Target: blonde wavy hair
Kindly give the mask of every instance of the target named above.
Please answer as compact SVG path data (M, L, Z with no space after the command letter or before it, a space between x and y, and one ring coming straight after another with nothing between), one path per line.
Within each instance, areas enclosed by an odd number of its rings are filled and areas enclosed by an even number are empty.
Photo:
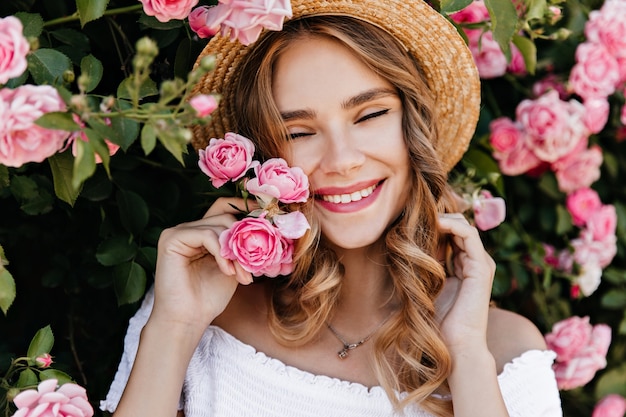
M281 32L267 32L253 47L241 68L240 80L236 94L236 131L245 136L256 139L259 152L266 157L285 156L287 133L272 95L272 79L274 66L282 51L297 39L316 37L332 39L348 48L371 69L395 87L403 105L403 131L410 156L412 180L408 187L406 208L402 216L389 227L384 240L389 273L393 286L393 299L401 306L379 331L374 348L374 369L378 379L392 401L399 409L409 404L418 404L429 412L442 417L452 415L452 404L445 396L449 392L446 381L451 369L451 359L438 329L434 301L442 289L446 275L445 267L436 257L441 245L436 227L438 212L451 210L454 204L447 187L447 174L433 149L431 140L436 133L432 117L434 98L417 63L391 35L368 23L344 16L315 16L287 22ZM296 270L284 280L274 280L269 318L271 332L282 343L289 345L302 345L314 339L332 316L341 291L343 268L334 252L325 244L319 227L312 216L313 200L299 207L312 222L312 231L298 241L295 257Z

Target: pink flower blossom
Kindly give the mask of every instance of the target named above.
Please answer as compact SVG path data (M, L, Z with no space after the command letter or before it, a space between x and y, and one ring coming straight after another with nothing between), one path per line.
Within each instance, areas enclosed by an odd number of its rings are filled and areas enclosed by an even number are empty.
M275 225L279 230L283 237L290 239L297 239L302 237L310 227L305 215L298 211L273 216L273 221Z
M499 77L506 73L508 63L506 58L499 45L493 38L492 32L488 31L479 36L469 36L469 47L479 72L480 77L484 79L489 79Z
M72 154L76 157L78 153L78 149L77 140L81 140L85 142L89 142L89 139L84 131L80 130L82 131L73 132L70 136L68 140L68 145L72 145ZM120 146L112 142L107 139L104 139L106 145L108 149L110 156L114 155L120 148ZM86 125L80 118L77 114L73 114L72 116L75 123L77 123L83 130ZM101 156L96 153L95 156L95 161L97 165L103 162ZM106 118L106 124L110 125L110 120Z
M221 246L220 255L226 259L235 260L247 271L256 276L263 276L274 277L291 273L293 269L292 257L293 253L293 240L283 237L279 229L271 224L268 220L263 217L247 217L234 223L231 227L220 234L219 241Z
M511 44L511 60L508 64L506 68L507 72L520 76L525 75L527 72L526 66L523 55L517 47L513 44Z
M235 181L244 176L247 171L252 167L258 165L258 162L252 160L255 149L254 144L249 139L228 131L223 139L217 139L213 138L209 141L209 145L203 150L199 150L199 167L210 179L214 187L218 188L230 181Z
M570 73L569 83L574 92L586 100L592 98L605 98L614 92L620 77L618 64L615 58L601 44L585 42L580 44L577 48L576 53L576 63Z
M552 332L545 336L547 347L557 352L557 359L553 366L559 389L567 390L582 386L592 380L598 370L603 369L606 365L606 356L611 340L611 329L607 325L601 324L590 326L588 317L578 317L574 316L556 323L553 327Z
M593 327L590 323L589 317L581 317L573 316L555 323L550 333L544 336L548 348L554 351L557 355L557 362L565 362L570 360L584 348L589 345Z
M582 265L579 274L574 279L574 284L586 298L595 292L601 283L602 269L599 265L594 262L593 262Z
M624 125L626 125L626 104L624 104L621 109L620 118L620 122Z
M23 35L23 26L20 20L13 16L8 16L4 18L0 18L0 84L4 84L10 79L21 75L27 68L26 56L30 49L30 45Z
M64 384L57 389L57 379L48 379L39 383L37 390L32 389L23 391L15 397L13 401L18 409L12 417L89 417L93 416L94 412L92 407L88 401L85 389L76 384L70 383Z
M599 133L604 127L608 121L610 108L608 100L604 98L597 98L593 99L588 99L583 102L586 112L583 119L586 126L590 133Z
M482 190L477 198L473 198L472 206L474 214L474 219L477 229L484 231L494 228L504 221L506 214L506 208L505 201L499 197L493 197L491 193L486 190Z
M615 206L611 205L603 205L591 213L586 222L587 228L592 235L594 241L603 241L610 238L616 234L617 216Z
M557 91L552 90L535 100L523 100L516 108L516 118L528 135L528 146L540 160L551 163L567 155L580 144L580 142L587 139L588 131L583 122L585 110L582 104L574 100L566 102L560 99Z
M169 20L176 19L181 20L186 18L190 13L192 9L198 2L198 0L139 0L143 5L143 9L146 14L154 17L161 22L168 22Z
M274 198L284 203L306 202L309 196L309 183L307 177L299 167L289 167L284 159L278 158L272 158L263 163L262 165L254 167L255 173L255 178L250 179L246 184L247 190L252 194L260 198L267 203L268 203Z
M602 44L611 55L615 57L626 57L626 3L619 0L607 0L599 10L594 10L589 13L589 19L585 26L585 35L589 41Z
M55 88L45 85L24 85L12 90L6 88L0 90L0 120L4 121L0 129L0 163L12 167L19 167L28 162L41 162L61 149L69 133L65 131L46 129L33 124L39 117L48 112L64 111L66 107L62 99Z
M592 232L587 229L582 229L578 238L572 239L570 243L574 251L572 260L581 265L597 264L600 268L604 268L610 264L617 252L617 239L615 235L610 235L602 240L594 240Z
M193 12L190 22L191 28L201 37L207 37L220 31L222 36L229 36L233 42L236 38L245 46L257 40L263 28L278 31L282 29L284 19L292 16L290 0L250 0L245 2L241 1L221 0L216 6Z
M588 188L581 188L568 195L566 199L566 206L568 211L572 217L573 224L577 226L584 226L591 215L603 205L600 198L595 190Z
M49 353L45 353L35 358L35 362L39 368L48 368L53 362L51 355Z
M620 395L616 394L609 394L600 400L595 406L591 417L623 417L626 413L626 399Z
M490 19L489 15L488 10L483 0L475 0L467 6L461 10L457 12L450 14L450 18L457 23L475 23L488 21Z
M599 146L595 145L582 151L573 153L559 160L551 165L554 171L557 179L559 188L562 192L569 193L573 192L578 189L588 187L600 178L600 167L603 161L602 151Z
M532 89L533 96L537 97L541 96L549 91L553 90L557 91L561 100L566 100L568 96L567 89L562 80L552 73L542 79L534 83Z
M212 113L216 109L218 105L217 101L213 95L205 94L198 94L190 99L189 103L194 110L195 110L198 117L202 118L206 117Z
M519 175L539 166L541 162L526 145L526 136L521 125L505 117L501 117L490 122L490 143L494 150L494 158L498 161L501 172L506 175Z

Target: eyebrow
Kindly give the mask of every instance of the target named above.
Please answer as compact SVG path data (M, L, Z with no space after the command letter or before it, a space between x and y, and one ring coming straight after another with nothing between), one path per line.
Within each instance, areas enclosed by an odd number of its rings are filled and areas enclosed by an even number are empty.
M392 96L396 96L397 94L395 90L387 88L375 88L360 93L348 99L341 104L342 108L346 109L353 108L373 100L383 97ZM281 112L281 117L285 122L296 119L307 119L309 120L315 118L317 112L308 109Z

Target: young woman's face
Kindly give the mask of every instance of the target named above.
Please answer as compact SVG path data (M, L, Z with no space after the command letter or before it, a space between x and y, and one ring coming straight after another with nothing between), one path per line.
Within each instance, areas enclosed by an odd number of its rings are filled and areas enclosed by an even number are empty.
M287 160L291 165L301 167L309 177L315 198L314 210L321 223L322 233L334 246L347 249L364 247L377 241L389 225L400 215L405 204L409 186L409 158L402 131L402 104L393 86L369 69L344 46L326 39L315 38L297 41L282 53L276 64L273 82L273 95L290 134Z

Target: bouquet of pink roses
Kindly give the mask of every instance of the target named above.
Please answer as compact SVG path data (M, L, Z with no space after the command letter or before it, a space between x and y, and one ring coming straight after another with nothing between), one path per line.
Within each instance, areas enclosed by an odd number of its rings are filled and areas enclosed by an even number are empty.
M254 195L260 208L245 212L246 216L221 233L219 240L221 247L220 255L229 260L237 260L245 270L258 277L264 275L270 277L289 274L293 271L293 254L295 240L302 237L310 227L306 218L300 211L288 212L285 205L306 202L309 196L309 180L300 167L290 167L282 158L273 158L261 163L253 158L255 150L254 144L247 138L230 132L222 139L211 139L207 147L199 152L199 167L210 179L213 186L219 188L228 182L236 182L238 190L246 201L249 194ZM249 178L245 175L252 169L255 177Z

